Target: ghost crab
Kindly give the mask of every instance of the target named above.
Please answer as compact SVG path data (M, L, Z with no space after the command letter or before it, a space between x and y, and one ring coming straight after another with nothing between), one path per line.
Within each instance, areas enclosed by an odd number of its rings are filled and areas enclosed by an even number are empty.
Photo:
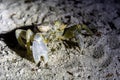
M47 44L53 42L59 42L63 40L68 40L75 37L76 33L81 33L81 29L82 31L83 29L87 31L90 35L93 34L90 29L86 28L88 27L83 24L84 25L74 25L70 27L66 27L68 26L60 21L56 21L51 23L47 22L46 22L42 24L36 26L38 30L38 32L34 33L29 29L27 30L17 29L15 32L16 37L18 42L22 47L27 49L27 53L28 55L31 54L33 55L33 58L36 64L37 64L42 61L46 64L47 64L48 60L48 48Z

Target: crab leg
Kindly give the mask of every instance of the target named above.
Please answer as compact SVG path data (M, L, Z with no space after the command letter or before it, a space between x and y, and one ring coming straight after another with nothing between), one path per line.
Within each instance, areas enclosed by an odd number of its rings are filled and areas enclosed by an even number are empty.
M81 28L86 30L89 34L89 35L93 35L93 33L86 25L82 24L81 23Z
M26 32L26 30L18 29L15 31L15 35L19 44L20 44L24 49L25 47L26 41L25 43L26 37L25 38Z
M34 35L32 31L29 29L26 31L26 42L27 54L29 55L31 52L31 43L33 39L33 35Z

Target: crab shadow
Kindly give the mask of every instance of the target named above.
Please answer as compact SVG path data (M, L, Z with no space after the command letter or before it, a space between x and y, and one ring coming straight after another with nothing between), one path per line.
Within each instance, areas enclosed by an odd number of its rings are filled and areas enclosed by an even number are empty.
M32 62L34 62L33 59L32 55L27 55L27 50L23 48L19 45L15 36L15 33L16 29L21 29L25 30L30 29L33 31L34 27L33 25L28 25L30 26L22 26L19 28L17 28L9 32L4 34L0 34L0 39L4 39L3 40L10 49L16 52L16 54L23 58L24 58Z

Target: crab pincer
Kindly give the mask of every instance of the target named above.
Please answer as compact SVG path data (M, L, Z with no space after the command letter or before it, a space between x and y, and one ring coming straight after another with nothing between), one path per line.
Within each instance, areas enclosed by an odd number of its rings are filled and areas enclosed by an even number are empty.
M45 61L44 62L46 65L48 61L48 51L47 47L44 42L41 34L40 33L36 33L38 34L35 34L33 41L32 48L33 57L36 64L37 64L41 61Z

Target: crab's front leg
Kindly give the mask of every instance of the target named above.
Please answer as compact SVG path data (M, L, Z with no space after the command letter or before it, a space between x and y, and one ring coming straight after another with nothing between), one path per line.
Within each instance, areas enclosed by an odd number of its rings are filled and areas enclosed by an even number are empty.
M15 35L17 40L21 47L25 48L26 42L26 30L18 29L15 31Z
M31 43L33 39L33 35L34 35L32 31L29 29L26 31L27 30L17 29L15 32L16 37L18 42L23 48L27 48L27 53L30 54L31 53L30 46L31 48Z
M27 53L28 55L31 54L31 45L33 44L31 44L33 41L34 34L29 28L26 32L26 43Z

